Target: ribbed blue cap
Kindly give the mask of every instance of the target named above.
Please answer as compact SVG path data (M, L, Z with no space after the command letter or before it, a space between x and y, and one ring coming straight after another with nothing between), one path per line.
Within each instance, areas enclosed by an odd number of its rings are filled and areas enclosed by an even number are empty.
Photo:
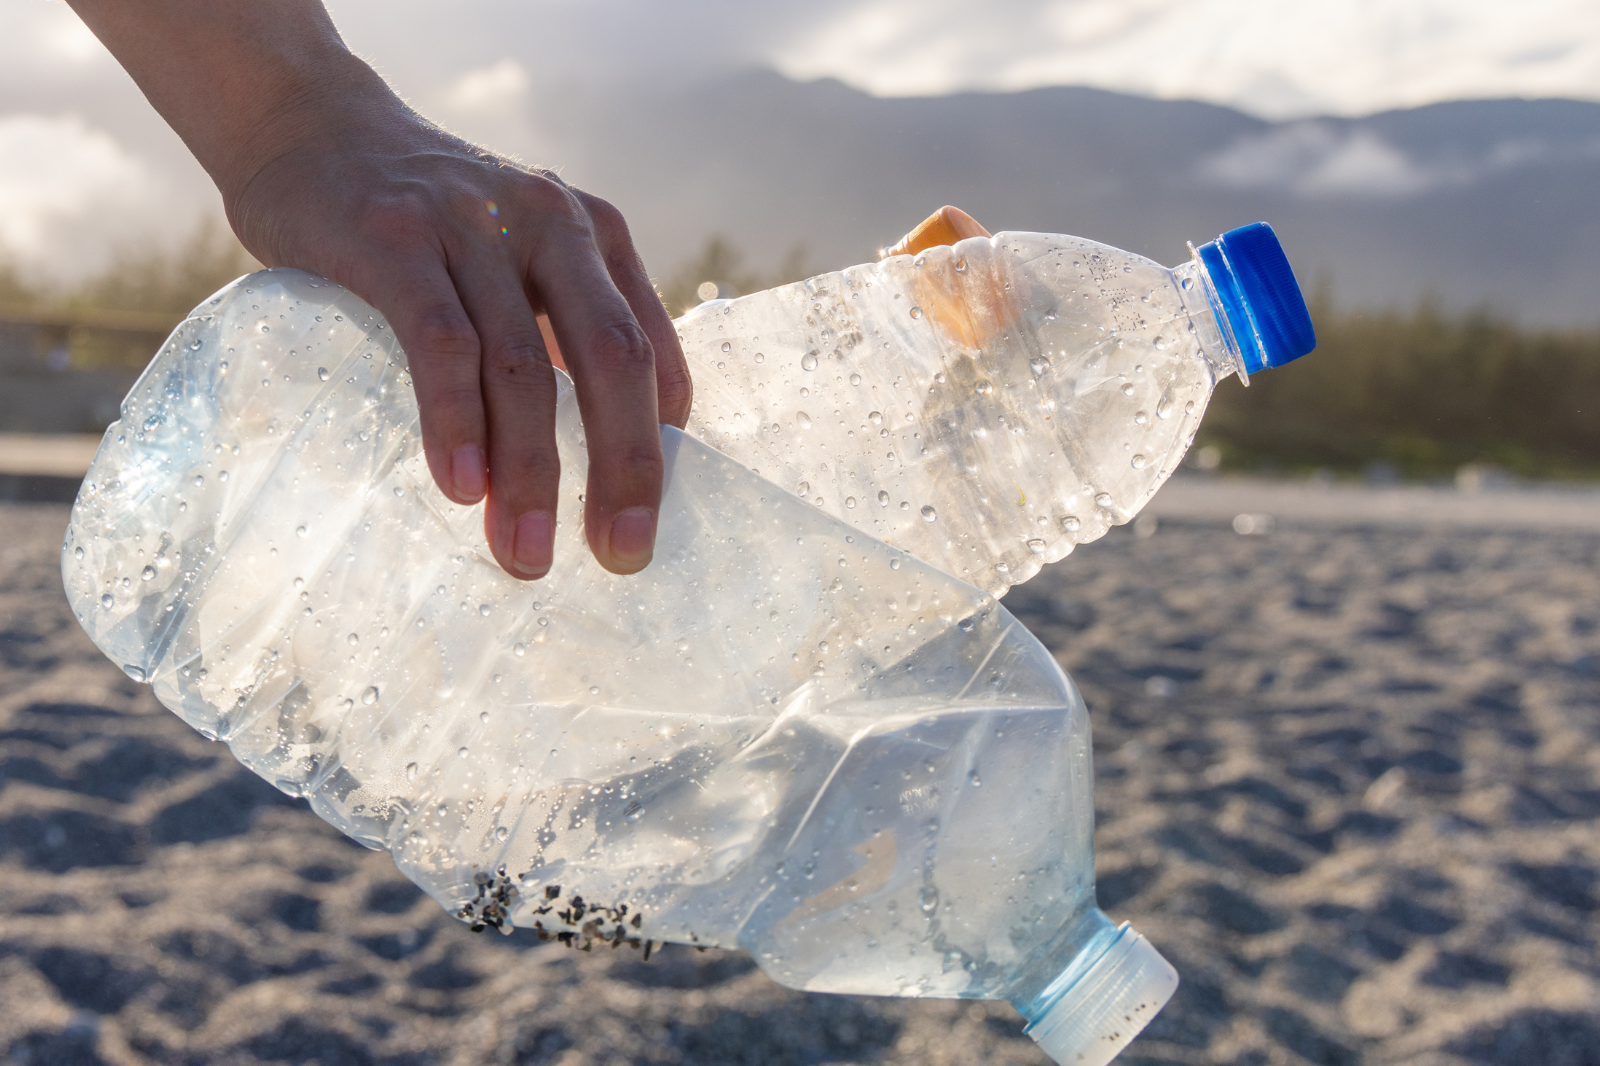
M1263 221L1231 230L1195 250L1206 268L1242 354L1248 374L1284 364L1311 352L1317 344L1309 312L1291 267L1272 228Z

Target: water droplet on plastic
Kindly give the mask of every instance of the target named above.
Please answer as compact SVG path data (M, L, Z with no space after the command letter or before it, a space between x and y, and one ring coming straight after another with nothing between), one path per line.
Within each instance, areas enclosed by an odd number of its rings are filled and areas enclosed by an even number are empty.
M804 411L798 411L796 417L796 421L799 428L803 430L811 428L812 424L812 420L808 413Z
M914 319L921 319L923 316L923 312L920 306L913 306L910 310L910 316Z
M590 695L597 695L601 692L599 686L591 686L588 691Z
M193 480L193 484L197 487L203 487L204 483L204 479L203 475L196 475Z
M104 593L100 599L101 606L106 609L110 609L114 604L114 596L110 593Z
M1174 402L1170 395L1164 395L1159 401L1157 405L1156 412L1157 417L1163 419L1170 417L1174 404Z
M295 533L297 537L305 537L308 533L308 528L304 524L296 527Z
M352 631L347 638L348 645L355 646L359 644L359 635Z
M932 914L937 908L939 900L937 890L930 886L922 888L918 900L920 909L925 913Z
M1137 470L1145 467L1147 463L1146 457L1141 454L1136 454L1132 457L1131 464L1132 468Z
M755 360L753 361L759 364L764 362L764 353L756 352L753 358Z
M795 493L802 498L808 495L810 487L808 482L801 481L798 485Z
M73 552L75 559L82 560L85 556L85 549L81 546L75 547Z
M808 353L802 357L801 364L803 370L808 371L814 371L818 365L818 359L815 353Z
M862 380L860 373L852 373L849 378L849 381L852 386L859 386Z
M146 565L141 572L141 578L145 581L152 581L156 575L156 572L153 566Z
M852 495L845 498L845 505L847 509L853 509L856 505L856 500Z
M890 567L892 570L896 570L900 569L901 561L898 557L890 559Z
M124 664L122 668L124 672L128 677L136 682L143 682L147 680L147 675L145 669L133 664Z
M969 783L974 787L981 787L981 781L977 770L975 769L970 771L967 777Z
M1193 413L1196 404L1192 400L1186 402L1184 408L1185 413Z
M1119 391L1126 396L1130 396L1134 393L1135 389L1133 384L1130 382L1122 385Z
M938 515L935 507L931 505L924 505L921 509L920 513L924 521L931 523L937 520Z
M1133 420L1136 425L1146 425L1149 421L1149 416L1148 412L1141 410L1136 413Z
M1035 539L1029 539L1026 543L1031 553L1038 554L1043 553L1047 545L1043 539L1033 538Z
M731 342L724 342L721 346L721 350L723 353L727 353L731 351Z
M508 827L500 826L495 831L495 838L497 842L503 842L507 840L509 835Z
M870 422L876 425L881 424L883 420L883 414L879 411L875 410L870 412L867 417Z
M478 611L481 616L486 617L490 615L491 611L491 607L488 603L480 604Z
M519 658L526 656L527 647L525 643L518 642L514 645L513 650L514 655Z
M955 262L955 271L958 273L964 273L967 268L967 263L964 257Z
M971 632L975 627L975 621L973 617L969 616L960 620L957 624L958 629L963 632Z
M1030 360L1030 368L1035 375L1042 375L1052 367L1050 361L1042 356L1036 356Z
M409 762L405 768L405 777L408 782L414 782L419 774L419 765L415 762Z
M360 699L363 705L370 706L376 703L379 698L379 689L375 686L368 686L362 693Z
M1067 532L1077 532L1081 527L1081 523L1080 519L1074 516L1065 516L1061 522L1062 528Z
M885 491L880 490L877 495L877 499L880 506L887 507L890 501L890 495Z
M980 395L990 395L993 391L993 386L991 382L987 380L979 380L975 386L975 391Z
M330 375L328 370L324 367L319 367L317 371L318 380L325 382L329 379Z
M1107 508L1111 507L1114 501L1112 496L1108 493L1102 491L1093 498L1098 507Z

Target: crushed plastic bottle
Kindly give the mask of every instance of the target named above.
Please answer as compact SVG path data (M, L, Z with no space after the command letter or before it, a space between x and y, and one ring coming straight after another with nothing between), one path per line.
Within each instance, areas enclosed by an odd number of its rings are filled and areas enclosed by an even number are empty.
M1191 261L1175 269L1080 237L1004 232L850 268L741 298L705 302L677 322L697 390L689 431L841 520L997 595L1136 514L1178 466L1219 380L1287 363L1315 347L1313 326L1292 271L1270 226L1256 222L1194 249Z
M452 505L429 478L403 355L378 315L350 293L302 272L271 269L230 285L183 322L130 393L88 473L62 547L63 577L73 612L99 647L180 716L357 841L390 852L403 873L474 928L524 926L573 946L639 947L659 940L747 949L776 981L809 991L1009 999L1045 1049L1065 1063L1109 1062L1173 993L1177 975L1138 933L1113 926L1094 902L1090 733L1082 699L1049 653L992 596L855 529L691 437L663 427L667 474L654 563L640 575L619 578L597 567L571 519L558 526L557 565L540 583L516 582L497 567L483 539L481 508ZM576 515L586 468L576 401L564 381L557 413L564 516Z

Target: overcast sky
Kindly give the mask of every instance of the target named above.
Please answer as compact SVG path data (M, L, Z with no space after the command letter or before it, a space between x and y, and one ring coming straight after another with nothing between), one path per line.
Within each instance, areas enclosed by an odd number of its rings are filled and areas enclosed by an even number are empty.
M1079 84L1170 98L1208 99L1270 118L1363 113L1453 99L1504 96L1566 96L1600 101L1600 4L1593 0L983 0L815 0L803 5L737 0L332 0L330 7L347 40L423 111L498 147L553 163L538 120L541 85L712 75L729 68L767 65L797 79L832 77L881 96ZM0 251L34 269L65 275L93 268L112 249L192 225L198 216L220 210L202 175L111 59L59 0L6 0L0 7Z

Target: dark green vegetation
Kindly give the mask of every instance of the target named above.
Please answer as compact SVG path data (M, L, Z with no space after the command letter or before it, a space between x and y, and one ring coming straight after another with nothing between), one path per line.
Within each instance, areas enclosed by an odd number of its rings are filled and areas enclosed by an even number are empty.
M1429 301L1409 312L1359 312L1335 310L1326 298L1314 300L1313 315L1320 344L1314 353L1290 365L1256 375L1247 389L1230 380L1219 388L1200 432L1200 442L1221 448L1225 467L1287 471L1324 467L1350 472L1380 462L1411 478L1438 477L1469 463L1488 463L1525 478L1600 477L1600 325L1584 331L1550 332L1524 330L1486 311L1449 316Z

